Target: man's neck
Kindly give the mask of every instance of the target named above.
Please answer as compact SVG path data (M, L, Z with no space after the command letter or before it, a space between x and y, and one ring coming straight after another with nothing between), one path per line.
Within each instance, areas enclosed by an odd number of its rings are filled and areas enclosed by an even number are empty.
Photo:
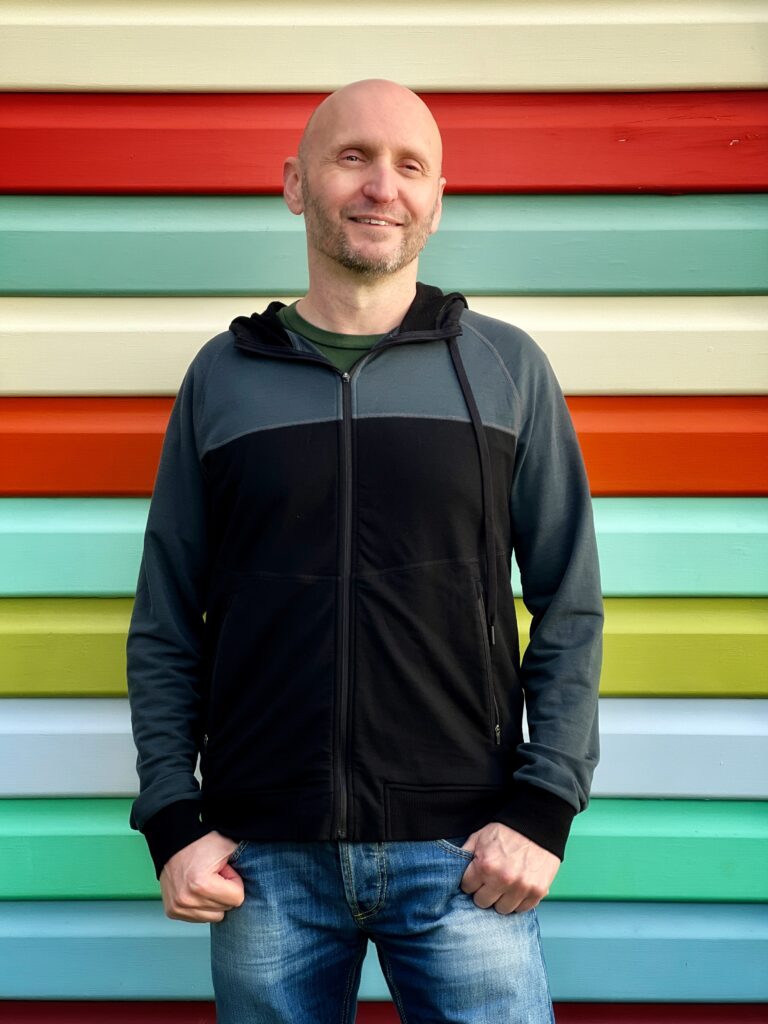
M401 323L416 294L416 263L395 274L367 281L347 274L343 277L335 276L333 280L319 280L310 267L310 286L306 295L298 302L296 309L300 316L316 327L341 334L363 335L384 334Z

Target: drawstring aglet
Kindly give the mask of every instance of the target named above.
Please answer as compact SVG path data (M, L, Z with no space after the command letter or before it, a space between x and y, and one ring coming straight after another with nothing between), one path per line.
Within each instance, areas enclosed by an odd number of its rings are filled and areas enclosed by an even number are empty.
M495 625L489 623L488 626L489 635L489 639L491 646L495 646Z

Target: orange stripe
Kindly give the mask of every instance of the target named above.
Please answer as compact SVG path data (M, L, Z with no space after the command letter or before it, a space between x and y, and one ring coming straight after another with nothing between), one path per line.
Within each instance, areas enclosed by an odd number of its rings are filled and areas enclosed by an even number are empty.
M768 495L768 397L570 397L568 401L583 450L593 495ZM172 404L172 398L45 398L0 398L0 493L7 495L148 495L152 488L163 436Z
M768 91L706 91L702 92L424 94L443 131L444 167L450 192L505 192L768 191ZM283 158L295 152L304 122L323 94L70 94L6 93L0 109L0 191L8 193L280 193Z

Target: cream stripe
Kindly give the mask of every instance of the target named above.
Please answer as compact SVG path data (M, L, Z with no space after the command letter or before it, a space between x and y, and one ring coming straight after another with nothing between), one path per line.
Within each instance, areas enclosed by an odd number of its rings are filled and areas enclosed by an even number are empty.
M97 4L62 0L55 4L41 0L9 0L0 11L0 89L297 91L327 89L358 78L387 76L424 90L672 89L760 87L768 76L767 7L761 0L611 0L604 2L549 0L479 0L471 5L461 0L393 0L355 4L306 0L299 4L237 0L103 0ZM289 40L290 60L284 59Z
M680 297L597 297L469 297L470 308L516 324L530 333L549 355L565 392L573 394L756 394L768 391L768 296ZM267 298L66 298L38 297L30 298L0 298L0 395L173 394L190 360L205 341L226 328L234 316L264 309Z

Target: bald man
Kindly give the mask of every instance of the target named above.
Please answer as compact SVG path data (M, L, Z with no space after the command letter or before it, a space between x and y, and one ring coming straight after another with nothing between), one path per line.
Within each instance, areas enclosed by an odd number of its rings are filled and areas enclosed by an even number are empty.
M403 1022L542 1022L553 1020L535 910L559 869L573 816L585 808L598 752L597 704L602 606L590 496L578 445L561 392L543 353L522 330L470 311L463 296L417 282L418 256L440 223L444 185L440 134L428 107L411 91L386 80L353 83L323 100L308 122L297 154L284 165L284 198L306 228L310 288L300 300L239 318L201 349L186 373L172 412L152 497L128 645L128 681L141 787L130 821L148 840L168 917L211 925L212 970L219 1024L337 1024L354 1020L361 965L370 938ZM533 617L531 640L521 664L510 574L513 553L520 568L524 600Z

